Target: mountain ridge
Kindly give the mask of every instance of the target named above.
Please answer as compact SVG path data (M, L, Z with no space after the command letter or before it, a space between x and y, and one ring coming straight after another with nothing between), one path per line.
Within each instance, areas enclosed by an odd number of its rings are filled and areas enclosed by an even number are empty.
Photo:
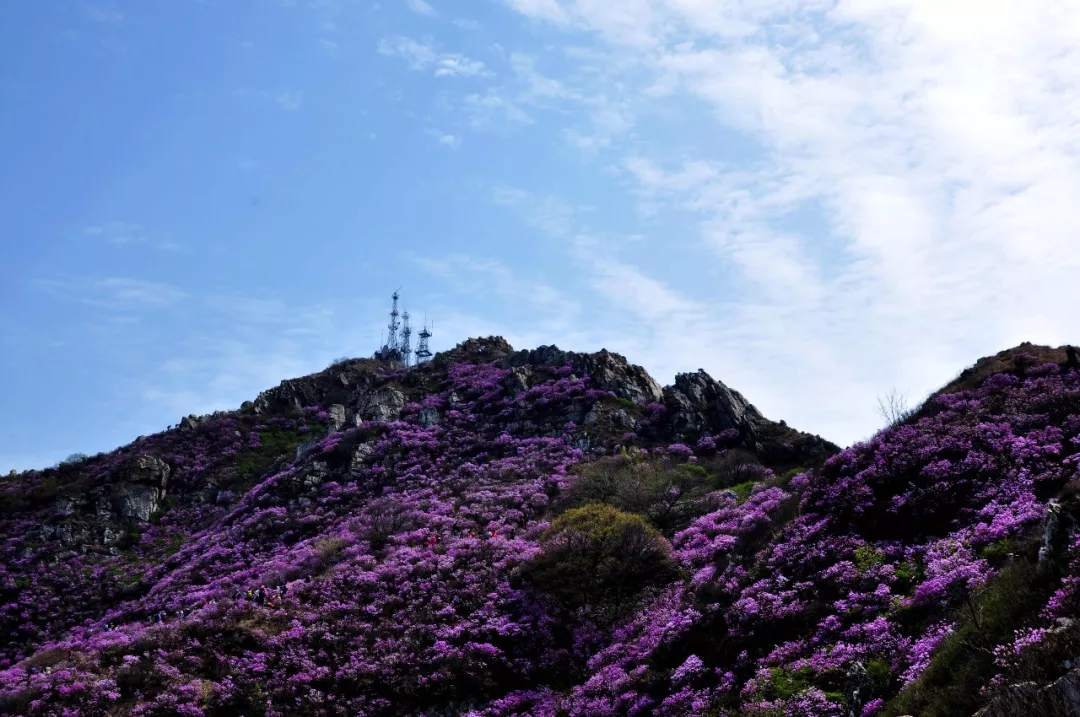
M739 393L701 371L681 374L665 388L617 353L569 353L550 346L517 352L499 336L468 340L418 367L354 358L266 390L236 411L184 418L178 427L83 461L1 479L0 628L12 638L0 657L0 706L36 715L78 703L84 714L624 714L838 714L897 714L903 699L936 702L912 691L935 674L926 654L951 642L936 632L953 611L962 577L979 603L1011 564L948 547L954 535L985 551L1003 541L1034 547L1029 562L1067 574L1076 507L1065 487L1074 473L1070 435L1080 434L1080 388L1069 350L1021 345L975 365L952 392L938 391L909 419L848 450L764 417ZM612 543L613 572L575 574L573 545L606 550L607 535L635 544ZM844 649L846 657L817 656L812 642L772 643L787 630ZM858 596L839 616L819 600L838 585ZM248 591L265 583L289 593L248 599ZM328 639L364 662L317 647ZM626 561L637 554L660 561L652 568ZM662 624L679 625L667 638L651 633Z

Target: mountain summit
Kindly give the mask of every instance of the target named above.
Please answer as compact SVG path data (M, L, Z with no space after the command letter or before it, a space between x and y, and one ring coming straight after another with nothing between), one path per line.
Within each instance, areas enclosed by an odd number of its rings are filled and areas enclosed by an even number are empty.
M501 337L471 339L416 366L380 359L343 359L318 374L287 380L233 411L183 418L179 425L114 451L0 479L0 713L24 715L691 715L845 715L1066 714L1078 683L1080 546L1072 535L1079 511L1080 385L1075 351L1025 345L979 362L905 419L847 450L764 417L743 395L702 371L681 374L666 388L617 353L570 353L551 346L517 352Z

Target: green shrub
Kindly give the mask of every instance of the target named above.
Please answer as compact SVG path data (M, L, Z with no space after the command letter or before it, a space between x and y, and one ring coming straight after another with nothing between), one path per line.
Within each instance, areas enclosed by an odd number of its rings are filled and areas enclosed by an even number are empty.
M860 572L864 572L883 562L885 557L883 553L870 545L863 545L855 550L856 565Z
M556 519L540 539L542 552L523 567L521 575L526 583L554 597L565 609L572 611L588 606L599 615L614 618L624 613L647 587L665 584L677 573L670 558L670 546L660 533L642 518L607 505L593 504L567 511Z
M732 486L728 489L733 492L740 503L744 502L750 495L753 489L759 483L756 481L746 481Z
M616 398L616 403L621 407L630 411L636 411L640 412L640 407L637 403L630 399L622 397Z
M993 565L999 565L1005 561L1010 553L1014 553L1016 549L1015 541L1005 538L985 546L978 551L978 556L985 559Z
M667 536L684 527L700 512L695 501L709 491L709 477L703 468L688 463L667 468L662 461L621 458L603 458L575 468L576 478L559 502L559 509L564 510L590 504L605 503L627 512L643 515Z
M886 706L882 717L913 714L923 717L947 717L974 713L980 702L980 690L997 671L992 650L995 646L1011 640L1014 631L1036 614L1051 592L1052 582L1039 573L1035 565L1026 561L1015 561L1004 566L975 597L970 606L964 606L955 613L956 626L951 634L942 641L923 674Z
M236 454L235 463L236 469L239 475L246 478L258 476L271 467L279 458L291 456L300 444L312 437L293 430L284 429L276 426L259 433L260 447L243 450Z
M764 468L758 458L751 452L741 449L732 449L719 454L703 463L712 477L715 487L722 489L727 488L750 481L760 481L765 474Z

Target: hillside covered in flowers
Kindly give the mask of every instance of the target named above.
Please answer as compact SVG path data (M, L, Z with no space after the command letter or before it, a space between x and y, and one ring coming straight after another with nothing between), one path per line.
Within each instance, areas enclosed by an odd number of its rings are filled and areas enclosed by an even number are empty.
M804 716L1076 714L1069 694L1080 695L1080 543L1073 528L1080 513L1080 370L1074 352L1027 345L978 362L912 414L847 450L763 417L743 396L702 372L681 375L665 389L616 353L573 354L550 347L515 352L502 338L472 339L418 367L358 358L339 362L319 374L283 382L235 411L184 419L180 425L112 452L0 478L0 714L66 717L457 715L471 717L629 715Z

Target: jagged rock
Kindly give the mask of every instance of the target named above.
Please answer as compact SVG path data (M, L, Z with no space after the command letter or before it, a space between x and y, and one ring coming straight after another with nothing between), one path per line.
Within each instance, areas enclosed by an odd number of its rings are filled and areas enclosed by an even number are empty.
M590 384L597 389L611 391L619 397L642 403L658 402L663 400L663 390L642 367L628 363L624 356L603 349L593 354L582 354L563 351L554 346L541 346L536 349L519 351L507 357L504 362L507 367L544 366L571 364L576 374L589 376Z
M760 426L766 422L762 414L739 393L713 378L700 369L697 373L685 373L677 375L674 386L666 387L664 392L669 424L676 435L682 437L695 437L707 433L716 433L729 429L736 429L749 440L755 439Z
M295 462L299 462L316 451L321 440L312 440L303 443L297 446L295 454Z
M1015 684L1008 687L985 707L977 712L975 717L1062 717L1080 717L1080 670L1073 670L1050 685L1043 687L1031 682Z
M118 467L108 478L108 483L92 487L84 493L59 496L55 503L56 511L64 520L58 524L41 527L41 535L47 539L55 538L66 546L84 551L91 546L115 547L127 534L126 525L132 521L147 522L160 510L166 494L171 468L164 460L152 455L143 454L130 459Z
M126 482L149 484L163 489L167 488L168 480L171 470L170 466L163 460L155 456L143 454L139 455L122 465L114 475L114 480Z
M452 408L457 405L461 402L461 398L456 392L452 392L448 397L447 401L450 407Z
M192 430L197 427L198 424L195 415L190 415L182 418L179 425L180 429L184 431L188 431Z
M332 404L327 411L328 415L329 427L330 432L335 432L340 431L346 422L346 410L344 406L340 404Z
M847 671L844 696L848 717L861 717L863 708L870 700L874 689L874 681L861 661L855 661Z
M122 484L113 488L112 501L115 512L119 517L135 519L144 522L149 521L152 515L159 510L164 493L160 488L144 484Z
M433 425L437 425L440 421L440 416L438 410L432 407L424 408L419 412L418 420L420 424L425 427L429 427Z
M444 367L453 363L486 363L504 358L513 352L513 348L504 338L495 336L480 338L470 338L447 351L436 353L431 362L434 367Z
M395 420L399 415L406 402L404 394L398 389L392 386L383 386L364 398L358 410L358 414L369 417L373 420L382 421L388 421Z
M625 431L630 431L636 428L637 421L623 409L619 409L610 414L610 420L613 426L624 430Z
M507 394L511 397L516 397L529 389L529 379L533 373L530 369L522 367L516 367L511 369L509 374L506 379Z
M1065 549L1067 543L1069 530L1065 518L1063 507L1057 499L1051 499L1048 503L1043 525L1043 540L1038 553L1038 561L1039 567L1044 569L1051 563L1057 560Z
M355 472L361 469L368 458L374 451L374 446L369 443L360 443L355 449L352 456L349 468L350 471Z

